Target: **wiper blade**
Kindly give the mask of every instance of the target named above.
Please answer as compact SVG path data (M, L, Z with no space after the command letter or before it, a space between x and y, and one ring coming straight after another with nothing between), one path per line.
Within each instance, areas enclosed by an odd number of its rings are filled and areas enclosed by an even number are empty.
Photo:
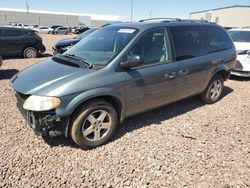
M80 61L86 64L87 64L87 65L89 69L93 67L93 64L88 61L85 59L81 57L77 56L74 54L63 54L62 56L74 59L78 61Z

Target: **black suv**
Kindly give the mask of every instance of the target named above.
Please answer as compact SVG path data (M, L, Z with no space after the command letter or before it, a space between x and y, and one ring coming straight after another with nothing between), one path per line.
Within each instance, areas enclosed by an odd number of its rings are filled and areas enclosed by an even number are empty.
M138 23L126 23L113 25L102 28L84 38L78 43L63 54L58 55L44 62L36 64L13 77L11 82L16 94L18 107L30 126L38 133L44 135L64 135L72 138L74 142L83 148L91 148L99 146L107 142L113 135L117 127L125 118L195 95L201 95L201 99L209 104L217 102L221 97L224 81L230 76L230 70L234 68L236 61L236 51L233 43L227 32L221 27L215 24L199 21L172 19L167 19L160 21L142 21Z
M27 29L17 28L4 27L0 27L0 55L5 56L20 55L26 58L33 58L37 57L39 53L42 53L46 51L45 47L42 42L42 38L37 35L35 31Z
M61 54L68 50L69 49L77 43L83 38L97 30L97 28L93 28L91 29L90 29L79 35L73 38L63 39L59 40L54 46L53 48L52 46L53 52L53 54L56 55L57 53L61 53Z

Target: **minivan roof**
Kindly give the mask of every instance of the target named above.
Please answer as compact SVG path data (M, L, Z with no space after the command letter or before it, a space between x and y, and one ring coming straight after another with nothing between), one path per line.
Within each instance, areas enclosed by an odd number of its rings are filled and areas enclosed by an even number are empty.
M168 26L189 25L209 25L220 26L215 23L199 20L183 20L179 19L167 20L157 21L157 19L149 19L144 21L144 20L137 22L132 22L120 23L113 25L110 26L115 27L129 27L137 29L147 29L164 26Z

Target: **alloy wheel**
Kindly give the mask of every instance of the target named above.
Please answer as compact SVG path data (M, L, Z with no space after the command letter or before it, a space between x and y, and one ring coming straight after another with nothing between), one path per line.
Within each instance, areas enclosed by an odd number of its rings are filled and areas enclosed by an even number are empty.
M94 142L101 140L107 135L110 130L112 125L112 121L111 116L107 111L101 110L97 110L88 115L84 122L83 121L82 130L83 137L89 141Z
M210 93L211 98L214 100L216 100L219 96L220 98L220 95L222 91L222 86L223 88L221 80L217 80L212 84L211 88Z

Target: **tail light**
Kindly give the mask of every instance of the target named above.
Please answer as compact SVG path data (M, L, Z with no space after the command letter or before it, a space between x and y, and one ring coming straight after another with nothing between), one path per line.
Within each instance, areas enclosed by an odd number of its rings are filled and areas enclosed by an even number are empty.
M236 51L233 58L234 64L234 68L236 66L237 60L237 55L238 55L237 51Z
M237 54L237 50L234 55L234 60L236 63L238 52Z

